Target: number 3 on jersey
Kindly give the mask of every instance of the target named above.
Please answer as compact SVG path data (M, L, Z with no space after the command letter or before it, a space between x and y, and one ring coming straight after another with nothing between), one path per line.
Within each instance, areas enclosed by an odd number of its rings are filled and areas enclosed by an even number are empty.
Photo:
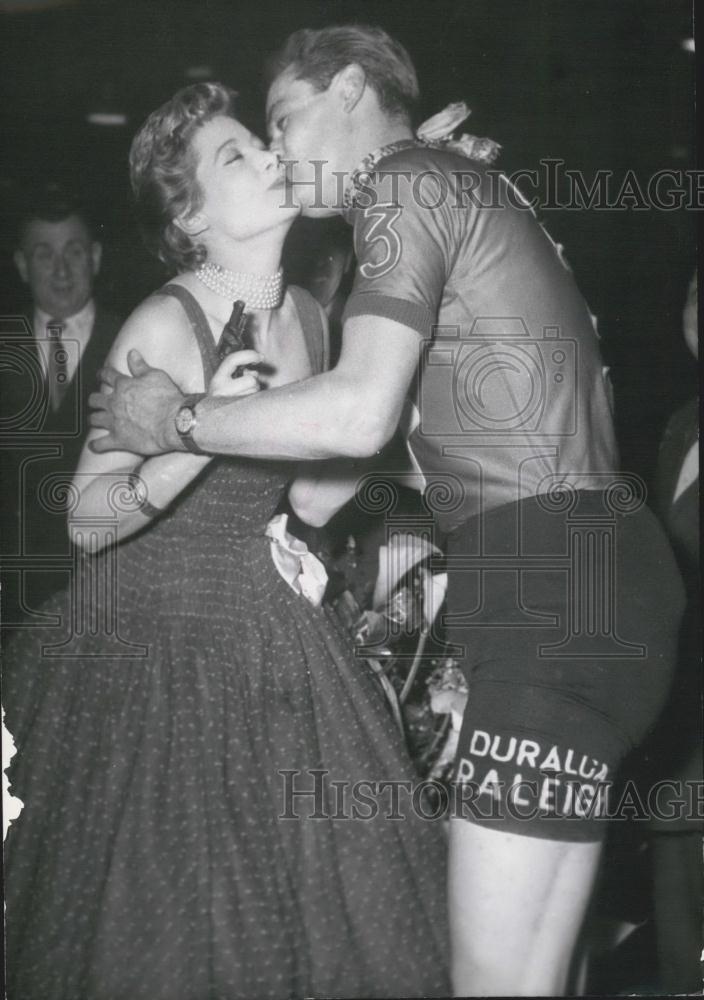
M400 259L402 247L399 235L393 228L393 224L400 215L401 207L397 205L377 205L364 208L364 218L374 220L369 228L365 229L364 236L365 242L374 246L373 255L378 257L379 251L383 249L383 256L375 261L368 260L360 266L360 273L366 278L377 278L383 276L393 269Z

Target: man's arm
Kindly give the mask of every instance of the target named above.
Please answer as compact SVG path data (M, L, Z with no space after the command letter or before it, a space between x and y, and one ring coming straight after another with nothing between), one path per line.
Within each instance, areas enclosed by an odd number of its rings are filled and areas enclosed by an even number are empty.
M420 337L416 331L393 320L363 314L345 322L341 358L333 371L232 402L222 398L207 396L196 407L197 424L192 436L201 449L209 453L285 459L325 459L339 456L366 457L378 452L392 435L398 423L405 397L419 360ZM139 376L132 379L109 370L104 373L108 389L90 398L97 408L91 419L93 426L106 429L109 433L91 444L99 452L128 447L148 455L184 449L173 423L183 397L163 372L138 366Z

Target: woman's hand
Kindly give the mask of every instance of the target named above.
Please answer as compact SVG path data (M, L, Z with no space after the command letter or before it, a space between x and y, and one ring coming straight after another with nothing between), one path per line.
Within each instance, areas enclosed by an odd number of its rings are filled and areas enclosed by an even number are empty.
M233 372L239 367L259 364L263 360L261 355L252 350L233 352L225 358L210 381L208 391L208 396L227 397L248 396L261 390L260 380L256 371L246 370L239 377L233 378Z

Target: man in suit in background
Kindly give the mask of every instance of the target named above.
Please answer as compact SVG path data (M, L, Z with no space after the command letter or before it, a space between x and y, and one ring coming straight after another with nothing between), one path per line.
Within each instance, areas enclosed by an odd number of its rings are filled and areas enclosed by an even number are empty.
M65 522L69 492L66 488L75 469L87 428L87 399L121 322L97 302L92 291L100 268L102 250L83 205L54 184L39 192L28 205L18 225L14 262L30 297L18 315L3 317L0 374L2 385L2 465L3 576L2 627L9 628L68 579L55 558L71 554Z
M669 702L659 724L645 750L652 778L672 783L657 800L662 816L652 818L650 833L655 927L661 989L664 994L697 993L701 988L701 902L704 883L701 861L702 820L677 806L688 789L700 788L704 777L702 763L702 657L699 462L699 400L696 396L681 406L670 418L660 445L655 486L655 502L678 561L686 589L687 604L681 628L678 665ZM697 273L690 282L683 318L684 338L694 358L698 359L698 336Z

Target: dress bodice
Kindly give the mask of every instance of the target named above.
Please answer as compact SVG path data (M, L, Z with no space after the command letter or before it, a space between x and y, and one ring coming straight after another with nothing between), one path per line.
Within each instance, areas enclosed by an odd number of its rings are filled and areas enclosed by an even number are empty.
M221 457L213 460L152 527L151 531L177 538L217 534L226 537L261 534L281 501L293 469L289 464Z

